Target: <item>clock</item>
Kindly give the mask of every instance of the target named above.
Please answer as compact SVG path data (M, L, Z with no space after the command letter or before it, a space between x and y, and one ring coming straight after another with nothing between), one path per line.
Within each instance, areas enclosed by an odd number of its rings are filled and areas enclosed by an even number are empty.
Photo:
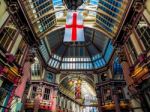
M51 82L53 82L53 74L51 73L47 73L46 76L46 81Z

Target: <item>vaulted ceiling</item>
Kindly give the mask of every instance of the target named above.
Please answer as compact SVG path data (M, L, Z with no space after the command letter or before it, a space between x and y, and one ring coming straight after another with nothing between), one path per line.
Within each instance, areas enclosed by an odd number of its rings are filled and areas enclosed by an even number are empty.
M64 31L65 29L63 28L56 30L52 32L48 35L45 38L41 39L41 44L39 48L40 51L46 63L51 67L59 69L81 69L79 70L87 69L85 70L90 69L88 70L96 69L102 67L104 67L109 60L113 52L113 47L111 42L109 38L102 33L96 30L91 28L86 27L84 28L85 42L69 43L64 43L63 41Z
M77 11L81 12L83 14L84 18L84 25L86 26L90 26L98 29L102 32L109 36L111 39L115 38L119 32L123 24L131 4L132 4L133 0L87 0L83 0L84 2L81 6L77 8ZM64 1L65 0L22 0L21 3L21 5L26 16L27 16L27 20L28 20L31 27L31 28L37 37L40 38L48 34L52 29L64 26L65 24L65 19L68 8L67 9L68 4L66 5Z
M79 74L71 74L69 75L62 80L59 86L60 91L61 91L65 94L67 94L67 96L71 97L75 100L81 103L83 103L83 105L90 105L93 103L97 103L96 93L93 81L91 78L86 76L87 75ZM81 81L81 99L76 99L75 96L75 91L76 85L79 80ZM85 103L87 104L85 104L84 100L85 101L88 100L89 104Z
M100 68L105 66L109 60L114 49L112 45L112 41L116 38L119 33L126 18L128 11L133 1L134 0L83 0L83 4L75 10L83 14L84 20L84 28L85 42L71 43L67 43L69 44L63 42L64 34L64 30L66 21L66 17L68 9L69 4L65 4L64 0L20 0L20 4L25 15L32 32L37 39L40 43L39 50L45 62L49 66L53 68L64 70L80 69L81 70L91 70Z

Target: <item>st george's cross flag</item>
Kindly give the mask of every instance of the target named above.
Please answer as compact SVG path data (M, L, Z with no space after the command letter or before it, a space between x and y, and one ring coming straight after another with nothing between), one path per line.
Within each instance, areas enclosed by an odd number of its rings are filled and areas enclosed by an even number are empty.
M84 31L83 20L83 16L80 14L82 13L69 11L67 14L66 20L65 33L64 38L64 42L80 42L78 41L83 42L85 40L84 37Z

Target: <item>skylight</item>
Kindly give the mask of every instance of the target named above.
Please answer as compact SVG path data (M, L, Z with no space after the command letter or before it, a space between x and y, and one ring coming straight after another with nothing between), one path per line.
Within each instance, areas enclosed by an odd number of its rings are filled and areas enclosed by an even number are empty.
M63 4L62 0L52 0L53 5L54 9L55 10L64 9L65 8ZM58 18L65 16L64 15L63 11L60 11L55 13L57 19Z
M81 12L85 10L83 9L88 10L86 9L96 10L98 5L98 1L100 0L93 0L87 1L89 0L84 0L84 3L77 9L80 10L81 10ZM96 16L96 12L92 11L88 11L88 16Z

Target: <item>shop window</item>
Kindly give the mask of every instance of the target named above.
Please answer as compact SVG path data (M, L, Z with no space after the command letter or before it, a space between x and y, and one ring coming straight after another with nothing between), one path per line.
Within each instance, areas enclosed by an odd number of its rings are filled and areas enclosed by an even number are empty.
M130 38L129 38L127 42L128 51L130 52L128 52L132 61L132 63L136 63L135 62L137 59L137 53L133 44Z
M10 46L12 43L13 41L14 43L16 32L17 34L16 26L13 20L11 19L9 20L8 21L4 26L2 29L2 31L0 33L1 37L0 38L0 43L1 47L7 50Z
M0 91L0 105L3 105L3 101L4 103L6 96L7 98L8 94L9 96L13 88L13 85L10 81L6 80L1 84Z
M8 93L8 91L3 88L0 87L0 105L2 106L5 99Z
M142 17L139 22L136 28L137 33L140 39L140 40L147 51L148 50L150 49L150 27L143 17Z
M49 88L45 88L43 99L45 100L49 100L50 98L50 89Z

